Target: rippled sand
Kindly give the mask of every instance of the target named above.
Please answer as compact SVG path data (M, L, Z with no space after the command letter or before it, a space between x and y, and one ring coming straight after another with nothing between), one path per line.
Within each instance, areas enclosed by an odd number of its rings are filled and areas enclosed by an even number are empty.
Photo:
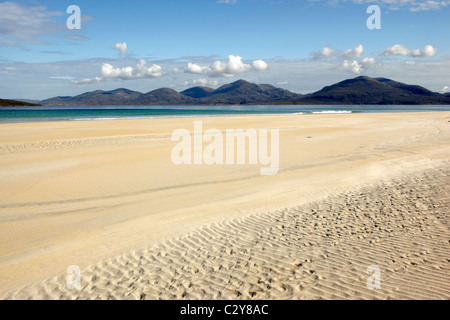
M258 166L174 166L170 159L170 133L177 128L192 128L193 119L182 119L14 124L0 125L0 242L0 297L4 299L379 299L450 299L449 209L450 189L450 114L446 113L229 117L204 119L205 128L280 128L280 172L275 176L261 177ZM68 290L66 268L75 264L81 269L81 290ZM369 266L380 269L380 289L371 290L367 286Z

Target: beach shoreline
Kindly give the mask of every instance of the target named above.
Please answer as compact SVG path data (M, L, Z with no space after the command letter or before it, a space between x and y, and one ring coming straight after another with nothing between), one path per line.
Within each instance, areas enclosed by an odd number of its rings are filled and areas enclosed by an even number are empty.
M79 295L82 299L139 298L155 299L254 298L282 299L351 298L422 298L417 292L408 296L401 282L416 278L418 273L409 267L404 279L398 276L404 269L386 268L387 256L406 255L408 263L435 278L432 282L442 283L433 296L449 299L448 262L445 255L448 250L448 228L446 224L444 196L449 192L447 186L450 155L450 112L311 115L307 117L289 115L212 117L200 118L205 129L278 129L280 133L280 171L274 176L262 177L259 173L260 166L244 165L205 165L175 166L169 157L175 144L170 138L175 129L193 129L194 118L183 118L99 121L69 121L2 124L0 128L0 176L2 180L0 206L0 234L2 245L0 256L0 298L30 298L43 299L76 298L78 293L64 289L67 266L78 265L82 271L85 288ZM272 278L274 291L247 287L256 283L241 281L249 275L238 270L235 262L251 258L247 251L266 236L265 243L290 257L300 248L293 243L294 238L301 242L309 257L292 259ZM357 271L362 284L364 266L356 252L364 252L363 243L373 248L377 236L391 246L393 234L406 243L385 256L375 249L384 271L388 269L388 290L377 295L373 290L347 288ZM336 233L351 225L351 217L388 221L379 214L379 201L386 201L390 194L380 186L397 191L392 201L396 204L386 204L393 222L391 235L370 225L374 239L359 239L360 231L341 238ZM360 266L339 277L330 273L325 264L314 264L324 254L335 258L343 249L356 253L347 260ZM326 238L327 225L333 225L329 241L345 242L345 246L327 250L314 232L314 222L301 208L315 209L310 206L323 209L328 215L316 231ZM422 207L412 210L410 224L402 228L398 213L422 192L430 197ZM124 290L123 286L100 284L112 270L100 267L99 261L109 261L116 266L111 283L119 279L136 283L134 291ZM279 262L260 252L256 254L257 268L248 272L266 272ZM168 283L147 291L156 270L167 274L159 283ZM198 280L195 269L209 281L189 285L189 275ZM341 221L336 214L347 204L356 211L343 216ZM313 264L298 274L288 266ZM428 264L414 256L418 251L428 254ZM175 269L163 269L168 260L175 260ZM175 288L170 296L170 279L178 279ZM438 222L439 234L426 233ZM298 220L293 227L284 218L293 216ZM199 292L209 286L213 289L203 296ZM139 270L145 262L148 266L140 277ZM234 279L223 279L233 274L242 274ZM343 267L344 259L331 267ZM272 221L272 230L262 220ZM361 208L365 198L369 208ZM290 231L281 233L283 224ZM208 251L195 256L194 251ZM346 288L340 296L339 286ZM229 283L237 288L229 291ZM437 181L430 190L430 181ZM208 264L215 259L218 265Z

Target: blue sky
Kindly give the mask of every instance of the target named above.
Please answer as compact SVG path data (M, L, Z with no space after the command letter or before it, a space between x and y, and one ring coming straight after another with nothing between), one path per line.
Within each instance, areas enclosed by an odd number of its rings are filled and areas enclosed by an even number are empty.
M170 87L180 91L197 84L215 87L240 79L261 83L268 83L301 93L314 91L332 83L360 75L388 77L400 81L422 85L435 91L448 91L450 86L450 1L382 0L312 0L306 1L284 0L224 0L178 1L162 0L98 1L25 0L21 1L0 1L0 98L42 99L59 95L73 95L97 89L107 90L123 87L143 92L162 87ZM81 30L67 30L66 21L70 15L65 12L69 5L79 5L82 15ZM374 4L381 8L381 30L369 30L366 25L368 6Z

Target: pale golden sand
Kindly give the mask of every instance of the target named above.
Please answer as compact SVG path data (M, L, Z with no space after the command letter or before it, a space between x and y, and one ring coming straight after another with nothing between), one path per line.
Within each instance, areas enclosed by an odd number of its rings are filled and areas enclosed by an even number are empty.
M203 118L204 128L280 128L280 172L275 176L263 177L259 175L260 166L174 166L170 158L171 147L170 134L177 128L192 129L194 119L183 119L4 124L0 128L0 298L58 299L63 298L100 299L183 299L231 298L254 299L380 298L407 299L448 299L450 295L449 207L450 113L443 113L233 117ZM82 291L67 290L66 268L71 265L81 266ZM367 267L377 265L381 272L381 290L367 289Z

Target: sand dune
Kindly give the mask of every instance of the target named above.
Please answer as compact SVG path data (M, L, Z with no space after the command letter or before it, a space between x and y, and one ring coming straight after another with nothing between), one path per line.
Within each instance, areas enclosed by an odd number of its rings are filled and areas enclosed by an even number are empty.
M262 177L254 166L174 166L170 161L170 131L192 125L192 119L183 119L49 123L45 124L10 124L0 127L0 176L2 180L0 206L0 298L7 299L407 299L448 299L450 295L449 225L450 157L448 113L423 113L417 114L288 116L207 118L205 125L223 130L229 128L280 128L280 171L276 176ZM79 265L81 270L81 290L68 290L66 282L68 265ZM381 290L367 289L368 267L377 266L381 272Z

